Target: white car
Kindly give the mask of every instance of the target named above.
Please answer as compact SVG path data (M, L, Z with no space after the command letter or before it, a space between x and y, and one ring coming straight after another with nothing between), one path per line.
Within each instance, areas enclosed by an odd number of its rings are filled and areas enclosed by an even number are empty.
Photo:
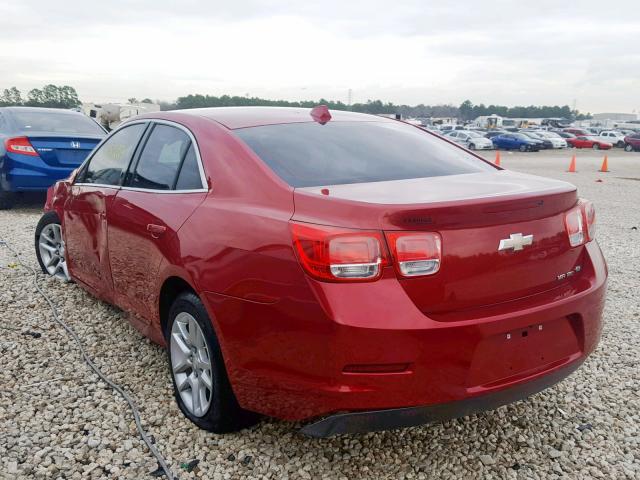
M616 147L625 147L624 134L620 132L612 130L604 130L606 131L601 131L597 138L602 141L610 143Z
M462 145L472 150L488 150L494 148L492 141L479 133L474 131L464 130L456 130L445 134L446 138L450 139L457 143Z
M566 141L559 135L557 133L545 131L537 131L534 133L538 136L551 142L554 149L567 148L568 145Z

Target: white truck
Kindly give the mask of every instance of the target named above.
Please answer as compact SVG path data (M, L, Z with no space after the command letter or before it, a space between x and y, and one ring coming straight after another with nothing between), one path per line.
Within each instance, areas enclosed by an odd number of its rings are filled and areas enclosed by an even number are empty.
M623 148L625 145L625 141L624 139L625 135L618 131L612 130L602 130L597 137L599 140L611 143L614 147L618 147Z

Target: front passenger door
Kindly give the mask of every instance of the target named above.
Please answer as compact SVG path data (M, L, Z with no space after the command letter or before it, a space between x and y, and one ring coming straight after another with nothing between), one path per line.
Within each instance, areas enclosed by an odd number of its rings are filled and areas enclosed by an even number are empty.
M88 286L97 296L110 301L113 290L109 266L107 242L107 212L119 188L130 161L146 126L145 124L134 124L123 127L115 132L102 143L83 166L77 175L64 208L63 228L65 239L65 247L69 270L72 277Z

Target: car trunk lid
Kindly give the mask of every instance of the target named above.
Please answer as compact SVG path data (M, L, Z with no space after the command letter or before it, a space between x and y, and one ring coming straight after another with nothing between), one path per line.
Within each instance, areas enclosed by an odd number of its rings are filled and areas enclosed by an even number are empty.
M75 136L71 135L67 136L37 135L32 134L27 137L32 145L44 162L51 166L60 167L70 167L74 168L78 166L85 160L88 155L102 139L97 137Z
M564 224L564 212L577 203L576 188L568 183L503 170L492 172L373 183L304 188L295 190L295 220L354 228L439 232L442 237L442 264L439 272L431 276L398 279L407 294L424 313L436 316L450 311L496 304L536 294L558 286L558 275L572 270L578 265L581 248L570 248ZM532 235L532 243L516 250L510 248L499 250L500 241L517 239Z

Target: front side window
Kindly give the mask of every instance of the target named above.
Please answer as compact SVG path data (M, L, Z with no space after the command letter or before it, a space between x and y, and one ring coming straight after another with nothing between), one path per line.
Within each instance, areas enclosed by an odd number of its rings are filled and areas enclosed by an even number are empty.
M78 183L88 183L106 185L120 185L122 177L128 166L135 149L146 126L145 124L135 124L123 128L112 134L99 148L91 158L88 165L78 177Z
M276 174L293 187L311 187L315 186L373 182L440 176L490 171L495 171L491 165L437 137L418 128L398 122L359 122L335 121L323 125L314 122L271 125L244 128L233 130Z

